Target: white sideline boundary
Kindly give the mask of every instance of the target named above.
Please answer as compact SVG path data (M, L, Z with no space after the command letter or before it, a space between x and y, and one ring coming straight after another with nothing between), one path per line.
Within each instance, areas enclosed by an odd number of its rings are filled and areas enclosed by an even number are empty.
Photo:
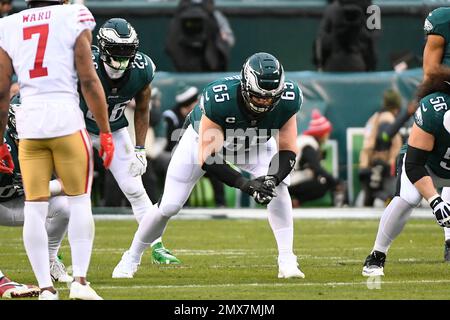
M183 220L197 220L220 219L267 219L267 213L266 209L246 209L223 208L218 209L214 208L190 208L188 209L183 209L172 219ZM384 209L382 208L310 208L306 209L293 209L295 219L360 219L365 220L376 219L380 219ZM102 214L94 214L95 220L134 220L133 214L114 214L114 208L111 208L111 215L107 212ZM434 219L431 209L425 208L418 208L413 211L411 218L415 219Z

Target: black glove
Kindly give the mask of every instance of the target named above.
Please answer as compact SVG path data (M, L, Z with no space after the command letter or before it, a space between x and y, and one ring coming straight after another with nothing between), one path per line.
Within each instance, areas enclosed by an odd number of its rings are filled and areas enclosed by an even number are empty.
M254 198L257 203L262 204L268 204L272 199L272 198L277 196L274 190L276 185L275 186L275 181L276 181L273 177L269 176L264 176L251 180L244 178L240 179L237 183L237 187L242 191L248 194Z
M430 202L430 206L433 210L433 214L434 214L438 224L442 227L450 227L450 204L446 202L444 202L442 198L439 196L431 201Z

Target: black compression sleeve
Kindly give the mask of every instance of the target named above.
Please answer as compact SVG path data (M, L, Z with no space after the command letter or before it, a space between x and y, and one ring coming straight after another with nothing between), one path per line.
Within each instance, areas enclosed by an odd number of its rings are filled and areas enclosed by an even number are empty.
M282 150L275 154L270 163L268 173L267 175L274 176L277 180L277 185L283 181L287 177L294 167L296 162L296 155L293 151L287 150Z
M405 162L405 171L408 178L413 184L420 180L422 178L430 175L425 167L425 165L431 151L427 151L413 147L408 144Z
M222 182L231 187L240 188L242 184L243 184L248 180L239 173L239 172L235 170L228 165L220 154L211 154L206 160L202 166L202 169L218 179Z

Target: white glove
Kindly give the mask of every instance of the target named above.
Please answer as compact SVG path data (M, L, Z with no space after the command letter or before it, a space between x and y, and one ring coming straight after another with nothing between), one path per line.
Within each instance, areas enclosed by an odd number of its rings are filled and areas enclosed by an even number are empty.
M135 149L135 157L131 163L129 169L129 173L134 177L143 175L146 171L147 166L147 162L145 148L141 148L137 147Z
M450 204L444 201L443 200L440 196L437 195L432 197L429 201L430 205L433 210L433 214L434 214L438 224L442 227L450 227Z

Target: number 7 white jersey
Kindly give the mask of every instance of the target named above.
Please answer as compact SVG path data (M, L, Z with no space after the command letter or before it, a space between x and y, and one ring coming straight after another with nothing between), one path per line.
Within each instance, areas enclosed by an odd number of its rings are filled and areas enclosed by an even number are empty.
M95 26L95 21L91 13L84 5L54 5L24 10L16 14L0 19L0 47L4 49L12 60L14 69L19 82L22 106L16 110L18 138L48 138L70 134L84 128L83 116L79 108L79 97L77 89L77 73L75 68L74 51L76 41L81 32L87 29L93 30Z

